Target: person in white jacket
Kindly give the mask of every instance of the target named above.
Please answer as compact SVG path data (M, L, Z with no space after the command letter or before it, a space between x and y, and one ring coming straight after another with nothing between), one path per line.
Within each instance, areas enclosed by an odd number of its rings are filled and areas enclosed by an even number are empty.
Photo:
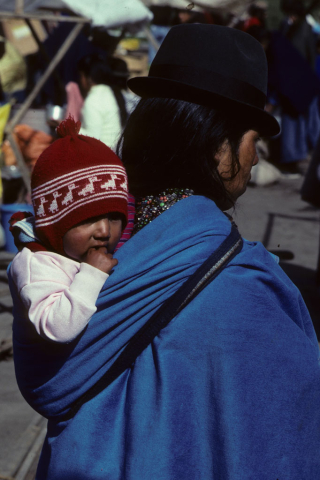
M84 57L80 60L78 64L80 88L85 98L84 104L81 111L81 121L82 125L80 133L85 135L89 135L100 140L113 149L115 148L126 122L129 110L132 109L132 95L128 94L126 87L126 80L128 77L128 72L121 62L121 60L112 57L106 58L98 54L92 54Z
M57 140L41 154L34 168L31 181L34 216L21 220L22 215L14 215L11 228L18 247L24 247L14 258L9 271L21 305L14 306L24 312L26 322L31 322L39 335L51 341L64 343L73 341L83 330L96 310L95 304L100 291L117 261L112 255L127 221L127 199L128 193L126 173L121 161L111 149L98 140L78 134L80 122L76 123L70 118L58 126L58 132L63 138Z

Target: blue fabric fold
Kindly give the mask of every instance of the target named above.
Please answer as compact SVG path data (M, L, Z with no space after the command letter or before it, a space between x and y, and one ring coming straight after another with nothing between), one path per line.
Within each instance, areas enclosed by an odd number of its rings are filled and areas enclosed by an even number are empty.
M134 334L224 240L231 230L231 223L213 202L203 197L193 196L179 202L143 229L115 254L119 262L103 288L97 302L98 309L85 330L75 341L67 345L57 345L41 339L30 326L21 323L20 306L10 278L14 304L14 356L17 379L22 393L31 406L49 419L48 431L37 474L37 480L89 479L128 480L262 479L318 480L320 476L320 381L319 348L311 320L300 293L261 244L244 241L243 249L217 278L162 330L128 370L96 397L84 405L73 419L62 422L61 415L104 374Z

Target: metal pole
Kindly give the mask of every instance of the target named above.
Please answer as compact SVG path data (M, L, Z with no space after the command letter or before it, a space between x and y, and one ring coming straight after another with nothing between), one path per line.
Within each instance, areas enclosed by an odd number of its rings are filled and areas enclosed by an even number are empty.
M143 29L143 30L147 37L150 42L157 52L159 49L160 45L159 43L154 36L151 31L149 27L145 26Z
M32 20L47 21L65 22L78 23L90 23L90 19L83 17L73 16L69 16L55 15L51 13L43 13L38 11L30 13L24 12L18 12L18 13L6 11L0 11L0 17L3 21L3 19L25 19L27 18Z
M15 13L18 14L22 14L24 10L24 0L15 0Z
M12 133L10 133L7 137L16 158L18 166L20 171L26 188L29 194L31 193L30 176L30 172L24 160L23 156L17 143Z
M39 50L43 57L47 65L50 64L50 58L34 27L30 19L25 19L25 21L29 28L32 34L32 35L38 46ZM56 83L57 83L57 101L55 101L55 104L59 104L61 106L63 105L63 101L65 97L65 87L63 82L57 70L54 70L53 73L54 78Z
M83 27L83 24L77 24L70 33L66 40L62 45L57 53L51 61L46 70L29 95L21 107L7 125L5 131L8 134L12 132L15 126L21 119L25 114L29 108L39 92L45 83L65 54L69 48L80 32Z

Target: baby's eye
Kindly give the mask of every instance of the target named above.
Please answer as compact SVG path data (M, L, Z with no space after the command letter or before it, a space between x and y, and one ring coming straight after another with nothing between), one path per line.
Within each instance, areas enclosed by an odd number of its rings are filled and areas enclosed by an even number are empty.
M109 214L108 212L107 218L111 221L121 221L122 219L122 215L118 212L110 212Z

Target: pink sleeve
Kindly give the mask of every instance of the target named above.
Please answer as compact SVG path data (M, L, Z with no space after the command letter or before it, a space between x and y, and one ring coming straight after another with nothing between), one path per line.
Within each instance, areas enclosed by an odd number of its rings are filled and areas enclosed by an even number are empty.
M102 287L108 277L108 275L93 267L84 263L79 264L56 254L51 255L46 252L31 253L26 247L22 252L15 257L11 267L11 275L17 287L21 299L28 312L28 318L34 325L38 333L43 337L58 342L65 343L75 339L85 327L96 310L95 303Z
M67 105L65 117L66 119L71 114L76 121L80 120L81 115L81 111L84 102L78 84L74 82L70 82L66 85L67 101Z

